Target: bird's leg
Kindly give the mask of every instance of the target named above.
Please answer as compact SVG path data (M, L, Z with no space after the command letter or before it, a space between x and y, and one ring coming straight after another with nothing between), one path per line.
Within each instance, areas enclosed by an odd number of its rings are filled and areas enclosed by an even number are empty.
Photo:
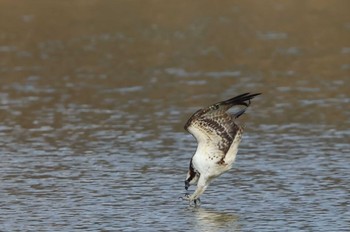
M207 186L208 185L202 185L202 186L198 184L196 189L194 193L193 194L189 196L189 200L192 201L193 201L199 198L200 195L206 190Z
M207 178L201 176L199 179L196 190L195 191L192 195L185 195L184 200L187 200L191 202L194 201L195 205L200 202L199 197L206 189L207 188L209 183Z

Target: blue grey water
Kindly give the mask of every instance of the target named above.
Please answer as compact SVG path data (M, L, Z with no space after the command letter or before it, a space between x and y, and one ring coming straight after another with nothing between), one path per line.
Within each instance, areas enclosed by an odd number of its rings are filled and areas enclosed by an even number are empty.
M4 3L0 10L5 20L1 20L0 51L2 58L0 65L0 231L299 231L348 231L350 227L350 62L349 51L350 19L347 12L348 1L337 1L336 5L321 1L306 1L305 5L292 1L278 2L232 3L218 4L193 2L184 5L153 1L147 6L140 2L106 1L102 3L75 3L79 13L64 3L42 2L44 9L27 4L20 6L10 1ZM194 207L179 198L185 194L184 183L189 161L196 148L195 139L182 128L186 120L199 108L244 92L263 92L261 96L255 98L240 122L245 125L245 133L233 168L212 183L201 198L201 207ZM174 14L173 9L182 10L182 15ZM296 13L301 15L297 18L291 17Z

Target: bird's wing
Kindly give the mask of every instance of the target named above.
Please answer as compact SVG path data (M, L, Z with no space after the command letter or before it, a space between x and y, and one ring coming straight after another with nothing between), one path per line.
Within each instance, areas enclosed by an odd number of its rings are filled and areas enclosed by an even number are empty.
M223 159L228 151L239 129L239 127L235 124L234 120L240 116L244 113L245 109L239 111L233 114L226 111L234 105L240 105L248 107L251 99L260 94L253 94L245 93L232 98L225 101L219 102L208 107L199 110L191 116L185 125L185 129L193 135L196 139L198 143L198 147L202 146L206 146L206 148L217 154L221 154Z

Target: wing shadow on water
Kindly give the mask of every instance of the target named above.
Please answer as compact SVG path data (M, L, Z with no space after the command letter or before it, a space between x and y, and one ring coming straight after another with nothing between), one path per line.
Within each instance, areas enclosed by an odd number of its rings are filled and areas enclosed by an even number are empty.
M193 212L194 215L196 219L195 224L195 229L198 231L232 231L236 232L240 231L240 227L238 222L239 220L239 216L233 213L229 212L223 212L210 209L201 208L199 207L194 207L196 208L192 208Z

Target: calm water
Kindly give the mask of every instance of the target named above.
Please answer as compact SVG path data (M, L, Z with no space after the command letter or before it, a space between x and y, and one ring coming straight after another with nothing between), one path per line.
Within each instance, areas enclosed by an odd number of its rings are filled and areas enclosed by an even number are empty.
M0 231L272 231L348 231L350 227L350 30L349 1L263 1L217 3L202 1L181 2L159 1L74 1L69 3L37 1L37 5L7 1L0 2L0 156ZM191 114L200 107L249 91L264 93L256 98L242 121L247 126L234 168L212 183L203 196L201 207L195 208L178 199L184 194L184 181L189 161L196 148L195 140L183 130L183 125Z

